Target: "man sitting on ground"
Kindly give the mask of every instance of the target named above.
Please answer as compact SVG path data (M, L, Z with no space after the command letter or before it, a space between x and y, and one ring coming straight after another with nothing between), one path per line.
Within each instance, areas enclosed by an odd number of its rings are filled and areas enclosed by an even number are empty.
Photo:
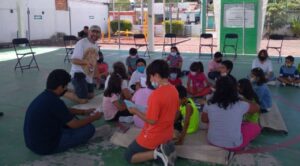
M94 97L94 91L93 76L96 71L94 68L90 68L90 74L88 75L84 72L84 68L93 66L93 64L92 64L86 60L84 60L84 54L88 49L93 48L98 51L100 49L99 48L96 42L100 38L101 32L100 26L94 25L90 27L90 29L89 34L87 38L84 38L78 41L76 44L71 58L72 64L70 73L72 77L72 83L74 87L74 90L75 94L72 92L67 92L64 97L68 98L71 100L81 104L89 102L88 101L88 99L90 99ZM97 60L95 58L95 64Z
M26 113L23 131L26 145L31 151L42 155L55 153L64 151L68 149L87 142L95 133L95 127L91 123L101 117L102 113L98 112L93 112L94 109L83 110L74 108L68 109L64 102L59 98L67 91L67 86L71 79L70 75L64 70L60 69L56 69L49 74L47 81L46 90L44 91L32 101L27 110ZM87 117L82 119L75 118L75 115L87 115Z
M88 28L88 26L84 26L84 29L79 32L78 31L78 36L80 39L88 37L89 26Z

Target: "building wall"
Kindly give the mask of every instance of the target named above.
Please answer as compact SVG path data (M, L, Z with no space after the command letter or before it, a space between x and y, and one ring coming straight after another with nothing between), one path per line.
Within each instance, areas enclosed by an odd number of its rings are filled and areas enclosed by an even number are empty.
M12 38L22 37L26 37L32 40L49 39L50 37L58 32L62 32L66 34L71 34L77 36L78 31L82 30L83 26L87 25L89 26L94 24L99 25L104 33L107 31L108 6L104 4L108 0L68 0L68 4L71 10L71 20L69 16L69 11L65 10L56 10L55 0L12 0L6 1L2 0L0 3L0 43L4 43L11 42ZM27 10L31 11L30 12L28 21ZM11 14L11 8L13 12ZM70 26L70 21L71 23L71 29Z

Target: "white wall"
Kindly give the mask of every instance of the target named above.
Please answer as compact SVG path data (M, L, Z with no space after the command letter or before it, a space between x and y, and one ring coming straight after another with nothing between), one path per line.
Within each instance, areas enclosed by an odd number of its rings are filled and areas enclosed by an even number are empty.
M29 8L30 12L30 40L44 39L48 39L57 32L61 32L69 34L70 30L69 17L69 11L56 11L55 6L55 0L0 0L0 43L11 42L12 39L17 37L17 32L23 32L23 35L18 37L29 37L24 33L28 31L27 8ZM69 0L68 2L71 9L71 16L72 34L77 36L78 31L82 30L83 26L87 25L89 26L95 24L101 27L103 32L107 32L107 28L108 6L103 4L102 2L107 2L107 0L89 0L88 2L84 2L80 0ZM17 2L19 2L20 10L17 10ZM10 9L13 9L14 13L10 13ZM41 16L43 19L36 19ZM93 15L93 19L89 17ZM20 15L18 12L20 11Z
M72 34L77 36L77 33L82 30L84 25L90 26L95 24L96 25L100 26L103 32L106 33L107 31L107 25L108 11L108 7L107 5L99 4L91 4L75 1L69 1L69 6L71 9L71 20Z
M1 43L11 42L12 39L17 37L18 25L17 20L16 1L17 0L4 1L6 0L0 0L0 43L3 42ZM10 13L10 9L13 9L13 13Z

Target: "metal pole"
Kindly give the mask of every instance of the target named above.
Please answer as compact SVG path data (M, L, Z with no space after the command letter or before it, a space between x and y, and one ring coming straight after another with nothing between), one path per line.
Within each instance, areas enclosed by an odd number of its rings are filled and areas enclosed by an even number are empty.
M169 33L172 33L172 7L170 1L169 4L169 16L170 26L169 24L170 28Z
M202 15L201 19L202 31L202 33L206 33L206 19L207 5L206 7L207 3L207 0L202 0L201 17Z
M118 37L119 43L118 41L119 47L119 51L120 49L120 13L121 7L119 7L118 14L118 30L119 34L118 32Z
M163 23L164 21L163 28L163 36L165 36L166 32L165 27L166 29L165 15L165 0L163 0Z
M27 14L28 28L28 40L30 40L30 11L28 7L27 10Z
M144 23L144 5L142 4L144 4L143 0L141 0L141 24L143 27Z
M72 24L71 19L71 9L72 8L68 7L69 13L69 32L71 36L72 34L72 27L71 22Z
M114 0L112 0L113 6L113 21L115 17L115 5Z
M242 48L243 46L242 50L243 56L245 53L245 30L246 19L246 15L245 11L246 13L245 6L245 1L243 1L243 44Z

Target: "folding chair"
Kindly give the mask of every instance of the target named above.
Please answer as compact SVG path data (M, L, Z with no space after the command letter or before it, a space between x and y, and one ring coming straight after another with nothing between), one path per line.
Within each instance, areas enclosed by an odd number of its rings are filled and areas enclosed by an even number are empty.
M213 35L209 33L204 33L200 35L200 39L199 50L199 58L200 58L202 51L201 53L201 48L204 47L209 47L211 51L211 59L213 56Z
M64 58L64 62L68 61L69 63L70 61L70 55L72 55L73 54L74 46L78 40L76 36L75 36L69 35L71 36L65 36L63 37L65 49L66 50L66 54Z
M167 54L165 51L165 46L171 46L169 47L176 46L176 34L167 33L166 35L165 33L163 47L162 56L166 56ZM166 41L166 37L169 42L167 44Z
M234 58L235 59L237 58L237 54L238 34L230 33L231 34L226 34L225 36L223 48L224 57L226 54L226 49L227 47L232 48L233 48L235 53Z
M275 49L279 54L278 59L278 63L281 63L282 61L281 53L282 49L282 48L284 37L283 35L273 34L272 33L269 37L266 49L268 52L268 49ZM274 41L272 42L269 41ZM273 44L270 44L271 43Z
M14 69L20 68L22 73L23 73L23 70L33 68L37 68L39 71L39 68L35 58L35 52L33 52L29 41L27 38L17 38L12 40L13 45L17 58L17 62ZM31 56L31 57L30 61L28 65L23 65L22 62L23 58L27 57L25 56ZM20 48L19 49L19 45L24 45L24 47Z
M148 45L146 38L144 34L135 34L133 35L134 39L135 46L137 49L138 50L142 47L146 47L145 54L144 52L144 57L150 57Z

